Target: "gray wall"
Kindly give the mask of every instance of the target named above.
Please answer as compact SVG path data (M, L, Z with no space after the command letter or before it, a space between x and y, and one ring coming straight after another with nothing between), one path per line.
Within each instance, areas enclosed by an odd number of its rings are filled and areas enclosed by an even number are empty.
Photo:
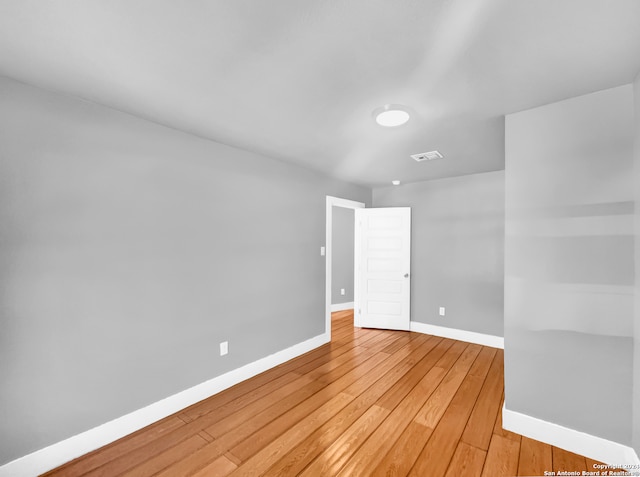
M635 146L634 150L635 180L635 201L636 205L635 228L635 293L636 299L635 303L634 348L634 384L633 401L634 405L633 414L633 444L637 454L640 456L640 72L634 83L635 123Z
M354 302L354 210L348 208L332 206L332 280L331 303L335 304ZM345 289L345 296L340 295L341 289Z
M508 115L506 121L506 228L505 251L505 365L506 405L508 409L628 445L631 440L632 352L634 284L633 98L631 84Z
M0 384L0 465L324 332L324 259L319 253L325 237L325 198L327 194L370 203L370 192L269 158L204 140L93 104L47 92L0 78ZM229 340L229 356L218 356L218 342Z
M374 189L373 196L374 207L397 206L410 206L412 210L412 244L411 319L414 321L503 337L504 170L445 179ZM443 318L437 313L440 306L445 306L446 314Z

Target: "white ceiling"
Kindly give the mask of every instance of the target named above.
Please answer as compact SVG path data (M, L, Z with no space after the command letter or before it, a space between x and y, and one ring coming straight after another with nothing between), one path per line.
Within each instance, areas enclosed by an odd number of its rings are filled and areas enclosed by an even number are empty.
M0 74L34 85L91 100L187 132L321 170L336 177L371 186L388 185L393 178L407 182L500 169L504 167L504 114L631 82L640 70L640 0L189 0L0 0ZM375 125L370 112L387 103L401 103L413 109L413 118L406 126L390 129ZM447 159L417 164L408 155L438 149Z

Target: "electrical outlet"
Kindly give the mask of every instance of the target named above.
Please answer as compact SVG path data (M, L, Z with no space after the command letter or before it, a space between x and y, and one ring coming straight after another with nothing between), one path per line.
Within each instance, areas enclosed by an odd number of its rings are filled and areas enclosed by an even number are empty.
M220 343L220 356L223 356L228 354L228 342L226 341Z
M439 315L441 316L445 316L445 307L439 307Z
M343 287L340 291L340 294L344 296L346 293L344 288Z

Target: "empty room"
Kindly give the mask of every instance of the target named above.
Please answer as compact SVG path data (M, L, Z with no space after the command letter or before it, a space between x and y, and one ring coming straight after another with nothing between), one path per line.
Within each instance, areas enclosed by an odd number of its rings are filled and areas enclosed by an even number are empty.
M0 0L0 477L65 476L367 476L470 477L570 475L640 475L640 135L640 0L192 0Z

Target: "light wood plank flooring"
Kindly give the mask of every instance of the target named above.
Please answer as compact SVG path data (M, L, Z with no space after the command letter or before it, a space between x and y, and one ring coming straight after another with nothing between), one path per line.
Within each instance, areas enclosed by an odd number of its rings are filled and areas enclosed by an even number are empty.
M49 472L48 476L285 476L376 476L380 475L429 477L543 475L545 471L574 471L593 470L593 460L502 430L501 411L503 396L503 350L415 333L352 328L353 314L349 311L333 313L332 342L198 403L133 434Z

